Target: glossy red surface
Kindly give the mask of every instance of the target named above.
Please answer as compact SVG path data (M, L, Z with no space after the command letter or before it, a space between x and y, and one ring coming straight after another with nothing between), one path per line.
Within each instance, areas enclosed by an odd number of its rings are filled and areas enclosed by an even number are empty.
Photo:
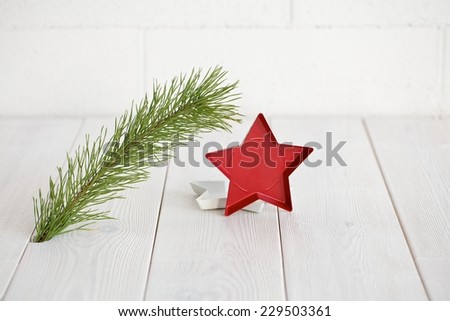
M259 114L253 124L243 143L239 146L206 154L206 158L214 164L230 181L225 213L228 216L259 199L289 211L293 210L288 177L312 152L313 148L278 143L263 114Z

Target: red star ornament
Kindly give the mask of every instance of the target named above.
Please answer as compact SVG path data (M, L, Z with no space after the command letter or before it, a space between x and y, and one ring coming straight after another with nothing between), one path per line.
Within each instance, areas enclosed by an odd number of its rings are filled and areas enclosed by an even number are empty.
M253 124L243 143L239 146L205 154L206 158L220 170L230 181L225 211L226 216L230 215L259 199L292 212L292 204L288 176L312 153L313 148L278 143L263 114L259 114Z

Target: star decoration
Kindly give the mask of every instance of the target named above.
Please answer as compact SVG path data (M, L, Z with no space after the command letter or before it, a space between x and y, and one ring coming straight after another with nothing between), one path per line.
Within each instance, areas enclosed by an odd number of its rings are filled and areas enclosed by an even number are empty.
M279 207L288 211L292 211L292 204L288 176L312 153L313 148L278 143L263 114L259 114L253 124L242 145L206 154L206 158L220 170L230 181L225 211L226 217L254 202L259 199Z

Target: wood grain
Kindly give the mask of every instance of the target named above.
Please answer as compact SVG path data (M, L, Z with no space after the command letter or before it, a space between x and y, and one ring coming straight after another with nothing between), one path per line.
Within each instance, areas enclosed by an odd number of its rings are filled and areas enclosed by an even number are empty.
M430 298L434 300L450 300L450 123L448 119L442 120L429 118L411 119L369 119L367 123L370 134L388 185L395 203L399 216Z
M126 200L115 200L106 204L103 208L112 210L110 215L118 219L94 223L92 231L80 231L56 237L50 241L42 243L30 243L6 295L7 300L142 300L144 295L161 197L164 186L166 167L152 168L150 180L139 184L137 189L127 190L124 194ZM85 133L89 132L97 135L101 126L106 123L104 119L88 120L78 138L78 142L83 142Z
M300 145L312 140L321 143L324 148L315 150L310 156L309 161L321 160L325 162L317 167L309 167L303 164L291 176L291 183L294 211L290 213L279 211L282 240L288 300L423 300L427 299L424 289L398 222L363 126L359 119L325 118L274 119L272 127L279 141L292 141ZM347 141L339 153L348 166L341 166L334 160L331 166L326 166L326 132L332 132L332 147L340 141Z
M267 205L262 213L240 211L228 217L224 217L224 210L201 211L195 201L195 196L189 185L189 180L227 180L216 168L206 166L202 157L206 152L201 147L195 149L195 159L201 163L200 168L186 164L185 168L174 163L170 164L148 284L146 299L151 300L284 300L284 291L279 231L275 207ZM220 142L224 148L231 140L241 141L255 118L249 117L245 124L234 128L232 134L213 134L206 136L203 142ZM180 160L187 160L187 148L183 148L180 154Z
M217 169L203 164L205 142L213 150L212 142L221 142L222 147L232 141L241 142L254 118L250 116L244 125L234 127L233 134L219 133L207 135L192 156L201 163L200 167L170 163L165 190L166 167L153 169L150 180L125 193L126 200L117 200L105 206L117 220L96 223L94 231L71 233L40 244L28 243L34 225L31 196L47 184L49 174L54 174L55 166L64 163L64 153L72 145L81 125L81 120L0 119L0 164L0 297L9 300L232 300L425 300L429 297L436 300L450 300L450 121L430 119L369 119L367 123L370 140L361 120L340 118L276 118L269 121L279 142L291 141L298 145L311 141L321 142L324 149L314 151L309 160L325 159L325 133L333 132L333 147L341 140L348 141L339 153L348 166L329 166L309 167L303 164L290 176L294 213L285 213L267 204L263 213L239 212L229 217L223 216L223 210L200 211L189 185L189 180L226 179ZM75 141L83 142L85 132L97 132L106 119L92 119L84 124ZM188 149L181 147L179 161L188 161ZM388 186L387 190L371 145L371 140ZM161 197L163 201L158 222Z
M0 162L1 166L0 175L0 299L4 296L6 290L28 243L34 227L32 196L36 196L39 188L44 187L48 184L48 176L56 171L56 166L62 163L65 157L65 151L70 148L81 125L81 120L73 120L63 119L57 120L35 119L1 119L0 124Z

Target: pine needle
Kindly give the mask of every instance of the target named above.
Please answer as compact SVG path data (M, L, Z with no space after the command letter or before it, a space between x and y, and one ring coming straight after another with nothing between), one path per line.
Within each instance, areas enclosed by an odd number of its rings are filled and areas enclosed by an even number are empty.
M231 122L240 122L241 117L234 102L241 96L234 92L238 83L226 84L226 73L220 66L207 71L202 77L202 72L193 70L189 76L181 75L165 85L154 84L151 101L145 97L140 104L134 106L115 121L114 131L108 140L106 128L102 128L100 135L92 143L86 135L86 143L76 149L73 157L67 155L66 168L57 167L57 179L49 178L49 190L45 197L40 189L37 197L33 198L35 223L35 235L33 241L42 242L49 240L58 235L78 230L85 230L96 221L110 219L109 213L97 210L96 206L120 197L120 192L149 178L149 167L159 164L171 157L174 148L187 142L195 135L216 130L231 130ZM103 149L107 145L107 152Z

